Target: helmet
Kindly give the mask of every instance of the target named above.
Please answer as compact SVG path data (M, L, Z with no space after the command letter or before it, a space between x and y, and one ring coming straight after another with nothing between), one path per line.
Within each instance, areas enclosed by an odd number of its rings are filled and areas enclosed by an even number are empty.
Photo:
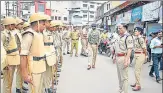
M54 27L58 25L55 21L51 21L50 26L50 27Z
M27 22L26 21L23 25L23 28L30 26L31 25Z
M17 17L16 18L16 25L17 25L23 22L23 20Z
M91 27L96 27L97 25L96 24L92 24Z
M3 24L4 25L16 24L16 20L12 17L6 17L5 19L4 17Z
M31 15L30 18L30 23L43 20L46 20L46 18L43 14L35 13Z
M51 21L52 20L50 16L49 15L45 15L46 19L47 20Z

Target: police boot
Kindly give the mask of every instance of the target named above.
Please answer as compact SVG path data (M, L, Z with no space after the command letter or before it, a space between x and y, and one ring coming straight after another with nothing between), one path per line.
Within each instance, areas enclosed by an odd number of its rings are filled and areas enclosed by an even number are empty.
M16 93L21 93L21 89L17 89L16 87Z
M63 55L66 55L66 53L63 53Z
M22 93L28 93L28 83L26 82L24 82L22 88Z
M58 85L59 80L55 80L54 83L54 85Z
M1 79L3 79L3 73L1 71Z
M60 74L57 74L57 77L60 77Z
M61 69L57 69L57 72L61 72Z

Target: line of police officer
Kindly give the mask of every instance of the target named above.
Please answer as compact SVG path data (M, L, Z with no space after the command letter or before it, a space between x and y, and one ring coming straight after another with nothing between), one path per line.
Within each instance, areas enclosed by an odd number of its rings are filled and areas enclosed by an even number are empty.
M51 17L47 15L36 13L35 13L30 16L29 22L24 22L19 18L7 17L3 19L2 24L4 26L4 30L1 33L2 37L1 40L2 40L1 45L1 71L2 71L4 75L3 82L3 92L1 93L12 93L12 85L14 76L14 72L17 71L16 74L16 93L55 93L56 91L57 79L60 75L56 72L61 72L61 69L58 69L61 67L63 59L62 56L62 44L61 37L58 33L60 29L59 26L61 25L56 22L51 20Z

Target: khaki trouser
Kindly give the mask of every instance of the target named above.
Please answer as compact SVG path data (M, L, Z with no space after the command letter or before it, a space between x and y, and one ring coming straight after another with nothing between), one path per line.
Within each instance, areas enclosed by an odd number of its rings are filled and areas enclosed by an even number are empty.
M32 85L30 84L30 92L28 93L44 93L42 90L44 89L43 84L43 74L42 73L38 73L36 74L32 74L33 84L35 85ZM32 88L33 86L33 89L31 89Z
M65 53L66 51L66 46L67 48L67 52L69 52L70 50L70 39L66 39L64 40L63 41L63 53Z
M88 65L91 65L92 62L92 65L95 65L97 54L97 47L98 49L97 45L90 45L90 48L88 50Z
M116 59L117 63L117 70L119 82L119 85L120 91L124 91L124 93L128 93L128 67L126 68L124 68L124 61L125 57L123 55L122 57L118 57L116 58L117 60Z
M71 57L73 54L73 49L75 48L76 51L75 55L79 54L78 53L78 40L72 40L71 47Z
M22 83L23 83L20 70L20 65L15 66L17 65L10 65L9 68L10 69L4 70L3 87L3 93L12 93L12 84L13 82L15 69L17 68L16 77L16 88L18 89L22 89Z
M82 44L81 54L86 54L87 44L87 39L81 39L81 46Z
M42 74L43 78L42 76L43 80L43 91L46 89L50 88L52 83L53 74L53 70L51 65L50 67L46 62L46 71Z
M142 68L142 66L145 61L145 55L143 54L135 54L134 58L135 64L135 74L136 84L137 86L141 86L140 83L140 76Z

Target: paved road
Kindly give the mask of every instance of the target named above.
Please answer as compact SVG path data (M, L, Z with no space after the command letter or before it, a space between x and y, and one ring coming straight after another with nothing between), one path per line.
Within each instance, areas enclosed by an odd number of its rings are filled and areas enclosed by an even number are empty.
M59 79L59 83L57 93L118 93L118 80L116 66L117 65L113 64L111 59L103 55L98 55L97 58L97 62L96 69L93 69L89 71L87 69L87 62L88 58L80 56L78 57L70 57L69 55L65 55L64 57L64 61L60 78ZM129 89L129 93L162 93L162 84L160 83L161 84L156 83L154 78L149 77L148 74L150 68L147 66L150 64L147 64L143 66L142 79L142 90L139 92L133 92L130 86ZM129 71L129 84L132 84L134 80L133 68L130 68ZM15 91L15 80L13 86L13 91ZM1 84L1 89L2 87L2 82Z

